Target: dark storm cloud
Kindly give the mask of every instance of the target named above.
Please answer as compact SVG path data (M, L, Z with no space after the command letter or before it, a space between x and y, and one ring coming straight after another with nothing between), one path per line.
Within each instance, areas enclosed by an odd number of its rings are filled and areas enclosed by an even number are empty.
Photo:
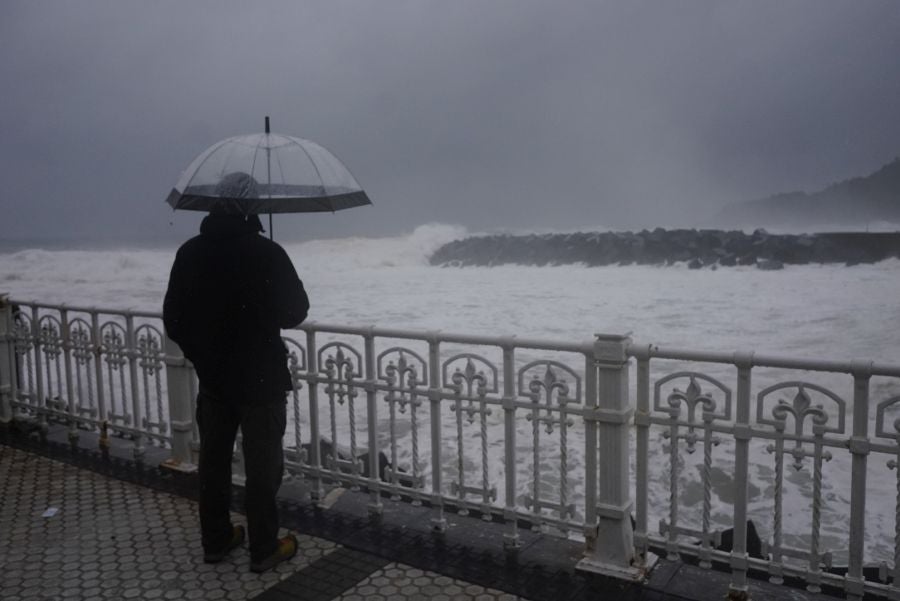
M1 237L181 238L197 225L197 216L170 211L162 202L180 172L196 154L220 138L262 130L262 116L271 114L275 131L316 140L343 159L377 205L334 215L279 217L276 227L285 237L399 232L428 221L458 222L473 229L507 227L646 226L693 223L721 203L795 189L814 189L835 180L870 171L900 154L900 7L896 2L612 3L487 2L153 3L20 1L0 6L0 179Z

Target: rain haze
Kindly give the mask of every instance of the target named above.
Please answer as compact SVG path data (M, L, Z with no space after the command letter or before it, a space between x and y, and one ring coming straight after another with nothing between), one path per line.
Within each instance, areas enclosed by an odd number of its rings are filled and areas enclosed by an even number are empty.
M871 172L900 154L900 6L895 2L602 2L292 2L238 3L4 2L0 8L0 157L2 240L167 242L183 239L195 231L201 214L172 211L163 201L182 170L205 148L225 137L262 131L264 115L272 116L272 131L314 140L342 158L375 205L335 214L278 216L275 233L283 239L395 235L429 222L461 224L470 231L693 226L724 204L792 190L814 190L838 180Z
M302 279L310 304L305 331L283 330L291 355L287 468L311 476L304 486L364 486L351 506L328 492L330 511L368 511L382 492L431 501L428 514L395 511L413 536L467 507L501 526L466 526L448 539L457 549L472 532L492 554L472 553L480 579L490 564L511 587L508 532L527 532L521 557L553 557L553 570L579 555L558 544L538 551L533 530L586 538L594 559L619 548L606 574L648 574L631 556L627 513L607 508L634 507L636 545L726 561L746 555L732 529L752 520L772 562L733 562L735 578L744 579L745 568L858 592L864 561L867 592L894 594L900 581L873 583L871 574L897 574L898 474L889 467L900 449L900 1L683 1L381 0L376 2L60 1L0 0L0 369L0 420L33 415L22 432L51 440L92 446L76 463L94 462L100 424L108 424L126 456L156 458L170 446L176 469L189 468L200 437L190 425L193 372L161 319L167 291L201 305L180 326L214 324L199 345L213 347L211 366L239 379L277 366L241 338L276 341L268 322L273 270L241 248L269 247L234 219L210 219L202 240L179 246L198 231L203 211L174 211L165 200L195 157L225 138L254 134L248 157L276 152L264 130L314 141L339 157L375 204L348 206L358 189L335 185L347 211L275 215L274 236ZM196 203L211 188L226 203L272 203L314 184L256 179L208 160L209 177L172 194ZM35 546L5 526L0 516L0 564L28 594L57 595L30 574L32 555L52 561L58 545L39 518ZM599 590L562 572L540 594ZM772 225L715 221L735 206L755 221L764 207ZM200 247L216 249L197 262L215 269L172 269ZM713 555L710 546L729 539L738 545ZM203 582L185 561L185 582ZM419 492L396 485L407 476ZM24 503L50 501L52 490ZM818 572L825 564L848 576Z

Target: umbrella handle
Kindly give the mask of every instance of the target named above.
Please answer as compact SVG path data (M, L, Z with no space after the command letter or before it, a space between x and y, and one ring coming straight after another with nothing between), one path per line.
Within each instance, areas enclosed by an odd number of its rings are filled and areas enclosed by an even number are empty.
M269 213L269 228L270 240L273 240L273 222L272 213ZM270 135L270 123L269 116L265 116L265 133ZM269 187L269 196L271 199L271 177L269 173L269 179L268 183ZM269 168L268 149L267 149L267 172Z

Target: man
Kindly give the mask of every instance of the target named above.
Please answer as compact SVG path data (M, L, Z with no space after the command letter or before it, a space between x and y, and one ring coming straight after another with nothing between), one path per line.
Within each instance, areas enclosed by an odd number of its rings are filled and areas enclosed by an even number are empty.
M282 439L286 424L286 391L293 387L279 330L299 325L307 316L309 304L306 292L287 254L279 245L260 235L262 228L258 217L213 212L203 219L199 235L186 242L177 252L164 303L164 321L168 336L178 344L197 371L200 385L196 408L200 434L200 519L205 562L219 562L244 541L244 527L230 523L231 460L237 427L241 427L246 468L246 508L252 571L261 573L296 555L297 541L293 534L279 539L276 497L283 475ZM239 172L225 177L217 190L220 196L255 197L256 183L250 176Z

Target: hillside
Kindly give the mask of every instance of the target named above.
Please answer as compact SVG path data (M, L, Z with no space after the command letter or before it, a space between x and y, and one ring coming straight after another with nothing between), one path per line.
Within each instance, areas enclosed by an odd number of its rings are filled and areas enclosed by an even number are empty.
M783 193L762 199L740 202L726 206L713 220L719 226L751 228L762 226L860 225L878 221L900 223L900 157L867 176L854 178L836 183L814 193L798 192Z

